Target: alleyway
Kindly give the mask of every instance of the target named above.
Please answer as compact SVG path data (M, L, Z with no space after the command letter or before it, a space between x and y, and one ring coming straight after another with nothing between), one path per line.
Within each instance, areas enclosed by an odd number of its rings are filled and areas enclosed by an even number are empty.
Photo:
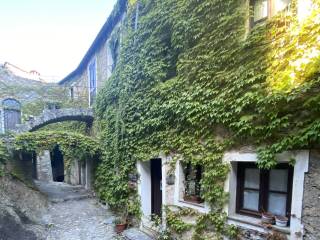
M44 182L36 181L37 188L48 197L50 203L47 211L43 216L43 222L47 227L49 229L44 237L47 240L107 240L111 239L116 240L124 239L129 240L151 240L153 239L138 230L133 228L125 231L122 236L115 234L113 222L115 217L107 207L100 204L95 197L92 196L92 193L79 186L73 186L59 182Z
M37 182L38 189L47 195L51 203L46 214L43 217L43 222L47 225L49 230L46 237L47 240L100 240L119 239L114 231L112 223L113 216L110 211L100 205L95 198L93 198L89 192L80 187L75 187L62 183L50 182L52 183Z

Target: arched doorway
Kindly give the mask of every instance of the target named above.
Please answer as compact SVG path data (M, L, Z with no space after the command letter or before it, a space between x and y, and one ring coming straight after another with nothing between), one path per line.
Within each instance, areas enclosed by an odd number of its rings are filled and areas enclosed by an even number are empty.
M58 182L64 182L64 160L62 152L61 153L60 149L58 145L50 152L51 158L52 173L53 181Z

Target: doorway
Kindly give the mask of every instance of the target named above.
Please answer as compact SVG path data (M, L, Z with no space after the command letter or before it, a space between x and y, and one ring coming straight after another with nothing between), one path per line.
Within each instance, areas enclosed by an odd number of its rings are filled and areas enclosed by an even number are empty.
M162 163L161 159L153 159L149 162L151 163L150 169L151 167L151 213L161 218L162 214Z
M50 154L51 154L51 163L52 169L53 181L58 182L64 182L64 161L62 152L60 150L59 146L57 145Z

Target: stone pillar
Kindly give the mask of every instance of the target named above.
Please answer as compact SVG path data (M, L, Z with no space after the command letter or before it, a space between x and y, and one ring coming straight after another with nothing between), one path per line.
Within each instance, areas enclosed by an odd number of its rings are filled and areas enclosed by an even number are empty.
M76 160L72 162L70 172L70 176L68 176L69 181L71 185L79 185L81 180L80 179L80 175L79 170L80 166L79 161Z
M51 162L50 151L46 150L45 150L37 156L37 172L38 180L43 181L53 181L53 177L52 170Z
M305 229L305 233L304 240L311 240L320 239L320 230L319 232L320 226L320 150L311 150L310 153L309 171L305 177L304 193L303 212L303 216L302 221L304 225Z
M91 160L86 160L86 186L85 184L86 189L91 189L92 187L92 164Z
M81 185L86 186L86 166L85 162L80 162L81 168Z

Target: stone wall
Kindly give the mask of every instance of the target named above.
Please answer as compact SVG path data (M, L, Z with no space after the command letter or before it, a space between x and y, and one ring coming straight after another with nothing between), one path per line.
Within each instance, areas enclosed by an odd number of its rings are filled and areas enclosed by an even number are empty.
M51 162L50 152L46 150L47 151L44 151L37 156L37 180L44 181L53 181L52 169Z
M29 154L24 153L20 152L12 152L12 158L7 163L6 167L10 173L19 179L29 183L32 184L33 177L34 171L33 160L31 155Z
M97 73L96 71L97 81L97 92L101 89L104 83L111 75L111 71L109 65L114 62L110 58L111 52L110 54L108 40L102 46L93 56L90 60L91 63L95 58L96 62L96 67ZM89 90L88 69L88 65L84 69L81 74L71 79L67 85L70 89L73 88L74 96L74 100L77 104L81 104L82 106L89 107Z
M112 72L112 66L114 62L111 52L110 45L110 36L112 36L113 32L118 31L124 19L125 13L121 19L122 19L114 28L109 37L96 51L92 56L88 64L84 68L81 73L77 75L66 83L65 86L70 92L71 87L73 90L74 98L74 102L83 106L88 107L89 105L89 91L88 70L88 65L94 60L96 60L96 65L97 87L98 92L103 86L106 80L111 76Z
M73 99L74 103L81 106L88 107L89 105L88 85L88 81L87 68L86 70L81 73L81 74L76 76L72 79L70 81L66 86L69 90L70 92L72 87L73 90L73 95L74 95Z
M304 195L303 214L303 223L305 227L305 234L304 239L309 240L316 240L320 239L320 230L319 232L320 226L320 150L311 150L310 153L309 171L305 177Z

